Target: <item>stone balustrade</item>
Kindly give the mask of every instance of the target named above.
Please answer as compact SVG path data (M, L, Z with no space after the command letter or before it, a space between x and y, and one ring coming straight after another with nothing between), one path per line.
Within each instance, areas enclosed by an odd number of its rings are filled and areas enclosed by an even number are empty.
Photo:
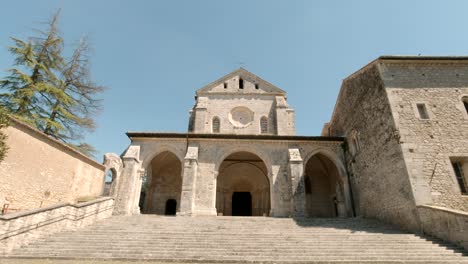
M417 208L420 216L422 229L424 233L456 244L468 250L468 213L466 212L442 207L423 205L419 205Z
M43 208L0 216L0 254L5 255L14 249L30 243L39 238L58 232L66 230L71 230L92 224L99 220L111 217L114 204L114 199L110 197L103 197L87 202L75 204L67 203L63 203Z

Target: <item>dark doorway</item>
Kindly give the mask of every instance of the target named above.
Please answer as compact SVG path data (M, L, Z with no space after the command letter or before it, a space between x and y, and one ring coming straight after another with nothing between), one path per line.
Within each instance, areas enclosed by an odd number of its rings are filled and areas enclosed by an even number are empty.
M143 190L140 194L139 205L140 210L142 210L144 207L146 194Z
M252 197L250 192L234 192L232 198L232 216L252 216Z
M166 201L165 214L166 215L176 215L177 201L174 199L169 199Z

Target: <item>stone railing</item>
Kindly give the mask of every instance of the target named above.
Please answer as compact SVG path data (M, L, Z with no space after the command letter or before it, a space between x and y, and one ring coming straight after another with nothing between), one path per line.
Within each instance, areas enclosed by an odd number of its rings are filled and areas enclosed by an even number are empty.
M0 216L0 255L6 255L14 249L31 242L41 237L65 230L70 230L82 227L96 222L96 221L110 217L112 214L114 202L113 198L107 197L103 197L92 201L77 204L63 203L48 207L38 209Z
M466 212L442 207L423 205L417 206L421 221L422 231L426 234L454 243L468 250L468 213Z

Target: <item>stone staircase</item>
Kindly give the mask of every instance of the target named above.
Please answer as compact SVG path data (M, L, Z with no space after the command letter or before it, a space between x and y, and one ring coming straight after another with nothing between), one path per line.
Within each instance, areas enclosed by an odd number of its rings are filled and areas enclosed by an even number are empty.
M60 233L42 239L12 252L8 257L15 258L85 259L148 260L164 262L240 263L429 263L468 263L468 259L460 248L445 242L400 231L377 221L357 218L345 219L299 219L256 217L169 217L150 215L137 215L139 216L112 217L80 230Z

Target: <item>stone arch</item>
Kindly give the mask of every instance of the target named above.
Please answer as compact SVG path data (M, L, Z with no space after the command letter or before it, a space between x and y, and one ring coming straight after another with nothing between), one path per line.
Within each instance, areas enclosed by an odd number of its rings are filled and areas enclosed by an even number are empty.
M157 146L149 150L148 153L142 153L140 159L142 162L142 168L147 168L149 164L156 156L164 152L170 152L174 154L179 160L181 162L183 162L185 153L182 151L178 150L172 146L168 145L164 145L160 146Z
M235 153L240 152L248 152L253 154L257 156L265 165L267 169L267 177L271 184L272 180L271 165L272 163L268 154L263 152L258 149L251 147L238 147L236 148L232 148L222 154L215 164L216 177L220 176L219 175L219 169L224 160L229 156Z
M166 202L169 200L175 200L178 207L180 204L182 185L182 177L183 163L180 159L174 152L166 150L159 150L156 155L152 156L152 159L146 163L146 176L144 179L140 196L140 206L142 213L151 214L159 214L164 215L166 212Z
M111 196L111 194L113 187L115 184L117 177L117 173L115 168L109 168L105 170L104 179L104 187L103 196Z
M117 154L113 153L106 153L104 156L105 176L110 170L112 174L112 180L110 184L107 184L104 176L104 186L103 195L114 196L115 196L120 182L120 176L122 172L123 168L123 164L121 159Z
M311 191L305 194L305 215L311 217L343 217L351 215L351 207L349 191L349 184L346 175L346 171L343 164L336 154L328 150L322 149L318 149L308 154L304 160L304 173L303 171L304 183L312 185L304 187Z
M311 152L306 155L305 156L303 160L307 162L310 158L318 154L321 154L325 156L330 159L337 168L339 172L341 181L347 181L347 177L346 176L347 174L346 169L344 164L337 154L334 152L328 149L322 148L318 148Z
M271 197L271 182L268 176L268 168L264 161L257 155L251 152L243 151L238 151L224 156L218 168L219 172L216 181L216 205L217 213L221 215L256 216L268 215L270 211Z

